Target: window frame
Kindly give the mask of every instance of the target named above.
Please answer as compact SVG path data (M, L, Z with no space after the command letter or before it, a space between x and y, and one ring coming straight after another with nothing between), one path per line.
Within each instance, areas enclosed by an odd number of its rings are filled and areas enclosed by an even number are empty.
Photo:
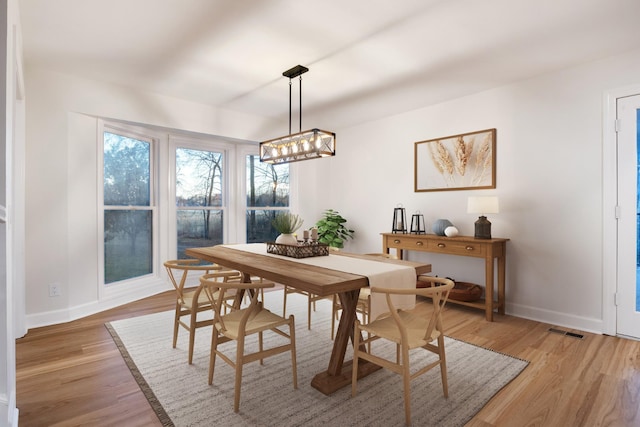
M160 183L159 176L160 152L159 148L160 142L158 136L151 131L146 131L142 128L111 122L99 121L97 140L100 148L97 152L98 174L97 186L98 204L98 279L98 299L112 298L125 294L137 292L138 288L155 281L160 277L159 271L160 235L160 212L159 187ZM149 208L137 208L133 210L150 210L152 215L152 243L151 247L152 255L152 269L151 273L133 278L105 284L104 221L105 210L132 210L132 206L104 205L104 132L112 133L144 141L150 144L149 172L150 200Z
M168 135L168 180L167 221L169 225L167 238L170 257L177 257L178 248L177 239L177 211L189 209L179 209L176 205L176 158L175 153L178 148L182 148L206 151L219 152L223 154L222 183L222 206L215 208L223 211L223 242L230 242L235 234L235 210L231 195L237 178L231 172L232 165L236 164L235 157L235 145L227 141L211 136L202 136L202 137L172 134Z
M246 243L246 217L247 213L246 188L246 158L248 154L259 155L259 144L256 142L141 124L121 122L115 119L98 119L97 136L97 182L98 228L96 232L98 236L97 260L98 270L98 300L118 298L122 300L144 293L146 289L156 289L160 283L165 283L166 273L162 267L163 261L177 258L177 209L175 201L175 151L176 147L212 151L223 151L223 198L224 202L223 243ZM151 172L152 228L153 272L147 275L104 285L104 135L105 131L151 142L150 164ZM290 164L289 177L289 208L281 207L276 209L295 211L298 199L297 194L296 167Z

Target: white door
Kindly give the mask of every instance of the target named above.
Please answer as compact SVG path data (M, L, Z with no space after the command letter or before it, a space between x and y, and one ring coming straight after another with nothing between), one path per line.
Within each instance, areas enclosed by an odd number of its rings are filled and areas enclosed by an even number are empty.
M618 278L616 298L617 302L617 334L631 337L640 338L640 301L638 289L638 268L640 257L638 245L639 214L638 205L638 183L639 179L638 146L640 142L639 137L638 123L640 119L640 95L636 95L617 99L617 118L618 122L617 143L618 150L617 157L619 219L617 233L618 251L617 274Z

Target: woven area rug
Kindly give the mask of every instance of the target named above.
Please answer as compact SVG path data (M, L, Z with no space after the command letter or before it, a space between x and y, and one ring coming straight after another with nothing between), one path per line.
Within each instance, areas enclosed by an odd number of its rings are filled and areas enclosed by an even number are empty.
M404 410L401 376L386 370L380 370L358 381L358 394L352 398L349 386L327 397L309 385L315 373L326 370L333 342L330 337L331 319L331 301L319 301L312 317L312 331L307 330L306 297L294 294L287 299L287 314L295 314L298 376L298 390L293 389L290 356L286 353L268 358L262 366L257 362L244 366L239 414L233 412L234 370L218 358L213 386L207 384L211 328L197 329L193 365L187 363L187 332L180 330L177 348L172 349L172 332L173 312L164 312L116 321L106 324L134 376L165 426L322 426L329 425L352 426L404 426ZM412 381L412 422L418 426L463 426L502 388L516 377L527 366L528 362L447 337L445 346L448 366L449 398L443 397L439 368L434 369ZM282 291L265 293L265 306L275 313L282 313ZM391 358L395 357L395 346L375 342L374 353L385 353ZM434 356L421 351L412 355L412 366L418 366ZM276 344L281 337L271 334L265 336L265 346ZM234 350L235 343L222 344ZM256 339L249 344L257 346Z

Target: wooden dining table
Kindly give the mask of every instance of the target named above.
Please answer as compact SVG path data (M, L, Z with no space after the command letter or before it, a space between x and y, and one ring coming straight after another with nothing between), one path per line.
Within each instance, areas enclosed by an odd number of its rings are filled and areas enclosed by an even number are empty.
M311 385L326 395L330 394L351 383L351 360L344 361L349 340L353 343L354 326L356 317L356 309L360 289L369 286L369 279L365 276L297 262L294 258L261 254L236 248L232 245L216 245L218 246L185 249L186 255L240 271L245 282L250 282L252 275L281 284L309 292L322 297L329 297L337 293L343 308L329 361L327 370L316 374L312 380ZM332 251L329 256L341 256L371 259L375 261L413 267L417 275L431 272L431 265L422 263L390 259L372 256ZM377 365L362 362L358 366L358 378L363 377L378 369Z

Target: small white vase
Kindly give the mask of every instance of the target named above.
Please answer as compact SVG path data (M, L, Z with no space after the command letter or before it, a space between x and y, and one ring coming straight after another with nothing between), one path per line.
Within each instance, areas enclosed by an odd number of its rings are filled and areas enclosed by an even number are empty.
M445 227L444 234L448 237L454 237L458 235L459 233L458 229L454 226L450 226L446 228Z
M276 238L276 242L277 244L296 245L298 244L296 237L292 234L281 234Z

